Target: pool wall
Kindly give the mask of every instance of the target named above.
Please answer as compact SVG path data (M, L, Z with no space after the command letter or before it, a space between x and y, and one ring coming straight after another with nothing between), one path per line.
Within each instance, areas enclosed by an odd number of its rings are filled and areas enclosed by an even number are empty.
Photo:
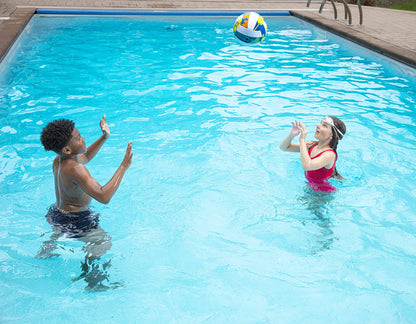
M53 9L46 8L48 9L37 9L36 12L38 14L51 14L74 15L169 15L192 16L234 16L238 17L242 12L241 10L227 11L218 11L206 10L202 11L184 10L176 11L178 10L121 10L99 9ZM262 11L257 11L260 15L271 16L289 16L291 15L289 11Z

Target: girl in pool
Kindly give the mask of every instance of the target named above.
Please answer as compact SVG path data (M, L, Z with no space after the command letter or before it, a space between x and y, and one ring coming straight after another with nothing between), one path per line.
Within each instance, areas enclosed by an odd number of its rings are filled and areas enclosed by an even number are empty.
M309 186L316 191L332 192L336 189L327 181L331 177L338 179L343 179L341 175L337 172L335 165L337 159L337 155L336 151L339 139L342 139L346 131L346 126L341 120L335 117L325 117L317 126L314 137L319 141L314 141L306 142L307 129L303 123L298 121L292 122L293 126L288 136L281 142L280 147L283 151L300 152L301 158L302 166L305 171L305 176L309 182ZM292 143L292 141L299 133L299 143Z

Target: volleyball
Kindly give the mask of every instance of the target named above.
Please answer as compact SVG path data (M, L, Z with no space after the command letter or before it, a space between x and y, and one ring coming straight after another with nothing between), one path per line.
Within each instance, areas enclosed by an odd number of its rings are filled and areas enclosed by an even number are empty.
M263 41L266 36L267 30L267 25L262 16L255 12L246 12L239 16L236 20L234 26L234 33L237 38L242 41L246 43L257 43Z

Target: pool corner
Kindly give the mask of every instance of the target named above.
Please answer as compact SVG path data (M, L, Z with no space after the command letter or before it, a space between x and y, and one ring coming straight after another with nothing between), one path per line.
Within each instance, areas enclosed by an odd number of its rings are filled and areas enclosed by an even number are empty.
M16 8L9 17L7 17L0 22L0 62L2 61L13 44L36 11L34 8Z

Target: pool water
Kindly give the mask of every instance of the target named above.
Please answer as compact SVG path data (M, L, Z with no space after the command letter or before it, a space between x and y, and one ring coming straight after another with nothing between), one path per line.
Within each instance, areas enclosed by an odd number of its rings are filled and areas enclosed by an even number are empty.
M0 323L139 323L143 322L216 323L276 322L281 323L412 323L416 315L416 187L415 183L416 121L416 71L387 59L293 17L266 17L269 31L264 43L254 46L242 44L232 35L233 17L197 17L153 16L149 17L35 16L0 67L0 305ZM102 185L106 183L120 164L128 141L133 140L134 161L109 205L93 202L90 208L99 213L102 232L111 246L101 258L86 265L84 258L92 243L63 236L51 243L53 231L44 216L55 200L51 166L55 154L44 151L39 140L41 129L53 119L72 118L89 145L100 136L99 120L106 114L112 135L87 168ZM348 132L338 147L338 170L347 180L331 182L338 190L331 195L310 191L305 181L299 155L279 151L279 143L289 133L293 119L302 120L309 129L308 139L312 140L315 127L325 115L337 116L345 122ZM38 257L43 248L51 254Z

